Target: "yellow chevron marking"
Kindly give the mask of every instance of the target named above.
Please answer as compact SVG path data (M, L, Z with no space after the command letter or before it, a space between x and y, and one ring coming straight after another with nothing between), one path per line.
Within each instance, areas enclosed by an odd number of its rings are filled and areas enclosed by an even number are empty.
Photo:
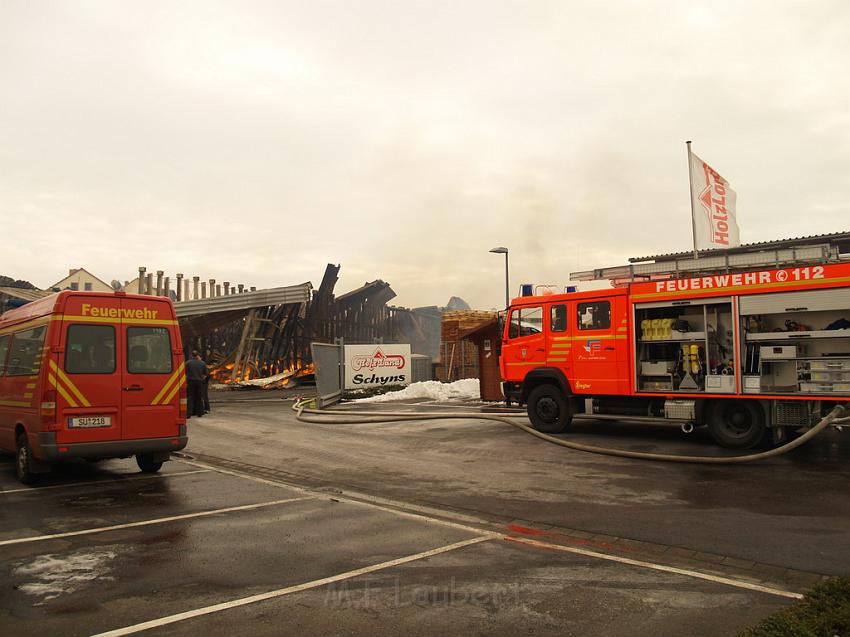
M185 366L185 362L181 362L176 371L171 375L158 394L154 398L150 404L155 405L159 403L161 398L167 393L170 387L178 378L183 371Z
M79 406L72 396L70 396L64 388L56 382L56 378L54 376L50 376L51 381L59 394L63 397L70 407L74 407L75 408Z
M61 380L74 395L84 407L90 407L91 404L75 385L58 366L55 361L51 359L50 364L53 370L56 374L59 380ZM57 390L61 391L61 387L57 382Z
M173 399L178 390L187 382L184 375L179 382L173 388L162 402L161 404L169 404Z

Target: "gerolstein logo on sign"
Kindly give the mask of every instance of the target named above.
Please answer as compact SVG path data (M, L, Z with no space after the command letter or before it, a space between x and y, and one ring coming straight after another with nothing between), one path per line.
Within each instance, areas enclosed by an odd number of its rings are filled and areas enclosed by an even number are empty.
M382 385L404 383L406 382L406 374L385 375L386 371L391 370L401 371L407 366L404 355L386 354L379 347L372 354L364 355L355 355L351 361L351 367L356 373L351 380L356 385L378 384ZM370 376L367 372L372 372ZM362 373L365 369L366 374Z

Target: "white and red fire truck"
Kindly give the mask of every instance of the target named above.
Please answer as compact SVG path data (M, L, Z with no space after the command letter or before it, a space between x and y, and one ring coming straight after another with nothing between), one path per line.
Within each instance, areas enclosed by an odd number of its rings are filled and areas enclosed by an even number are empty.
M850 264L835 264L677 278L630 284L622 288L514 298L509 308L504 329L500 362L505 397L525 405L534 428L547 433L563 432L577 413L684 422L685 427L706 425L715 441L724 447L746 449L756 445L770 432L775 442L783 441L789 429L808 425L850 396Z

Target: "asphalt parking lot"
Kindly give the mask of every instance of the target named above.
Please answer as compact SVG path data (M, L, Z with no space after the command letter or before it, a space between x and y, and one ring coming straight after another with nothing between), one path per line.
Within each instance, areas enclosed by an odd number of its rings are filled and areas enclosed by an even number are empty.
M486 483L491 462L503 463L500 449L522 463L529 450L542 462L537 481L564 467L547 465L554 450L507 430L470 444L469 454L442 454L440 467L433 460L434 444L454 435L474 436L485 425L472 423L402 429L403 425L376 425L329 443L327 431L295 422L285 401L219 401L210 417L192 421L187 456L167 464L158 476L139 475L132 460L68 464L31 489L16 483L11 458L0 458L2 602L0 606L0 633L21 635L194 634L211 631L240 635L409 633L414 635L523 633L591 635L731 635L793 601L794 595L829 572L825 569L795 569L811 560L782 556L770 563L688 548L700 544L698 531L674 545L662 533L645 540L652 519L635 520L632 536L580 530L595 507L601 525L611 516L610 493L570 515L569 493L560 500L530 492L522 520L477 482ZM455 479L441 485L419 474L425 464L434 471L478 476L459 488ZM843 572L842 536L813 550ZM600 484L584 457L571 461L585 480ZM651 470L644 485L631 486L657 498ZM420 445L423 466L411 460L410 445ZM607 460L613 475L624 470L619 461ZM713 507L703 502L703 514L710 525ZM727 514L732 521L738 505L730 498ZM841 500L831 514L843 517L845 502ZM389 438L397 449L382 449L380 440ZM787 516L788 534L800 525ZM573 526L551 523L572 519ZM359 452L371 446L375 456ZM675 514L665 525L677 526Z

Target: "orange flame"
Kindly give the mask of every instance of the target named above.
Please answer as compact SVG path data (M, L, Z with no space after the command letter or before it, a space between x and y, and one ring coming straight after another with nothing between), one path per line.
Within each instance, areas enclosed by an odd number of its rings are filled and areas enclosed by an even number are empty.
M284 368L283 363L267 365L260 368L256 362L244 365L236 379L231 376L235 364L231 362L213 367L210 372L211 378L216 382L224 384L232 384L236 385L251 380L260 380L277 376L282 378L265 383L256 383L257 386L263 389L272 389L285 387L291 384L297 379L315 373L315 366L311 363L303 364L299 362Z

